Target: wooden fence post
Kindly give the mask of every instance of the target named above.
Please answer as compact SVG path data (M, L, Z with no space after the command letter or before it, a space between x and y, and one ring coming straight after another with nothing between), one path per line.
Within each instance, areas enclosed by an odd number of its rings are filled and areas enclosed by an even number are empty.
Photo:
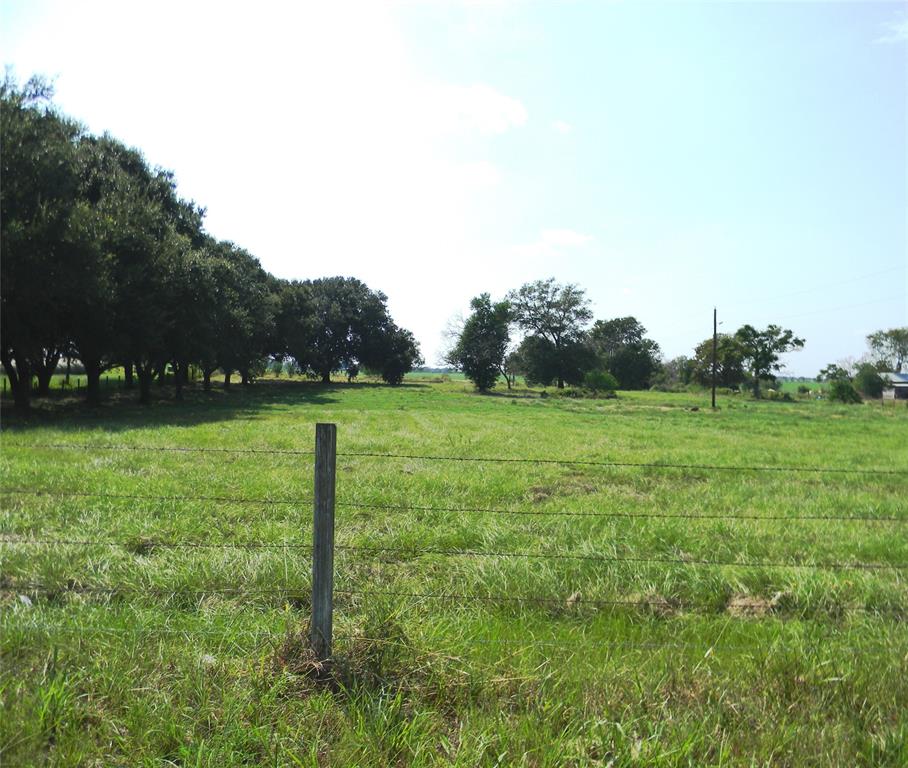
M315 448L313 553L312 558L312 608L310 628L310 644L318 660L323 661L330 657L332 638L334 532L336 457L336 424L318 423L316 427Z

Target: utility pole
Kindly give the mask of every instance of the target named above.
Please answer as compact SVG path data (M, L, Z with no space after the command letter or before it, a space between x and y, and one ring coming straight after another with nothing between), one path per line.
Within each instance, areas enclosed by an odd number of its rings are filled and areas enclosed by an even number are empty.
M716 409L716 381L717 359L717 311L714 306L714 323L713 334L712 357L712 372L711 405L712 409Z

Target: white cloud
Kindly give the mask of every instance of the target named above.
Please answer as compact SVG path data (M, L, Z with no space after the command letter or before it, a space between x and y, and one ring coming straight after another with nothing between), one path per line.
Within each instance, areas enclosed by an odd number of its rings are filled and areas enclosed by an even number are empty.
M553 129L560 134L565 135L571 133L573 129L572 125L562 120L556 120L551 123Z
M884 25L886 32L880 37L875 42L885 44L899 43L908 41L908 16L898 20L892 21Z
M466 188L489 187L497 186L501 180L501 172L495 165L487 161L478 161L462 164L453 169L452 174L453 180Z
M570 229L546 229L541 232L541 242L553 247L567 247L571 248L581 246L593 240L592 236L580 233Z
M546 229L541 231L539 237L533 241L513 245L505 249L499 256L506 262L510 263L519 262L530 271L544 269L551 263L552 258L566 250L575 250L585 245L593 240L592 236L586 235L570 229Z
M437 84L429 87L426 100L427 105L433 114L429 116L453 131L465 133L475 132L487 135L504 133L513 128L521 127L527 122L528 114L524 105L517 99L504 94L486 83L475 83L470 85L450 84Z

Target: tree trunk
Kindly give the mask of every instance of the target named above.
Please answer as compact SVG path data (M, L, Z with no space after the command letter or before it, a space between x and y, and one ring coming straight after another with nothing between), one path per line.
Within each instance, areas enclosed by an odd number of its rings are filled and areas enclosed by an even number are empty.
M251 383L249 374L249 370L240 370L241 380L241 385L247 386Z
M183 399L184 373L186 364L177 361L173 361L172 365L174 373L175 393L175 399L179 401Z
M158 386L162 386L166 383L167 371L167 365L168 364L164 363L156 369L154 375Z
M211 375L215 369L211 369L205 368L203 371L203 391L211 391Z
M147 405L151 403L151 388L154 377L154 371L153 366L137 364L136 371L139 381L139 404Z
M55 349L47 349L42 352L40 363L35 366L35 374L38 380L37 392L38 396L49 396L51 381L61 357L61 353Z
M100 403L100 382L101 368L100 361L96 360L88 360L82 359L87 378L86 397L87 404L96 405Z
M30 407L31 371L28 361L22 361L17 357L17 367L13 368L11 355L4 353L2 357L2 362L9 381L14 400L14 406L17 411L25 413L29 411Z
M564 380L563 378L560 374L558 377L557 384L557 388L559 389L563 389L564 387Z
M53 375L53 369L48 370L46 366L42 365L38 367L36 372L37 382L37 388L36 392L37 396L42 397L49 396L51 380Z
M224 388L228 390L230 386L231 372L227 371L225 371L224 378Z
M134 384L133 365L130 361L124 364L124 385L126 389L134 389Z
M321 371L321 383L326 384L330 383L331 379L330 380L331 371Z

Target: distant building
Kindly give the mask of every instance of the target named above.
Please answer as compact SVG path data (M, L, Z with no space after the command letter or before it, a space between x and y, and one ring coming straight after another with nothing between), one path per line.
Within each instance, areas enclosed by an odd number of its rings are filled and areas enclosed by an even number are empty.
M884 382L883 399L908 399L908 373L883 372L880 375Z

